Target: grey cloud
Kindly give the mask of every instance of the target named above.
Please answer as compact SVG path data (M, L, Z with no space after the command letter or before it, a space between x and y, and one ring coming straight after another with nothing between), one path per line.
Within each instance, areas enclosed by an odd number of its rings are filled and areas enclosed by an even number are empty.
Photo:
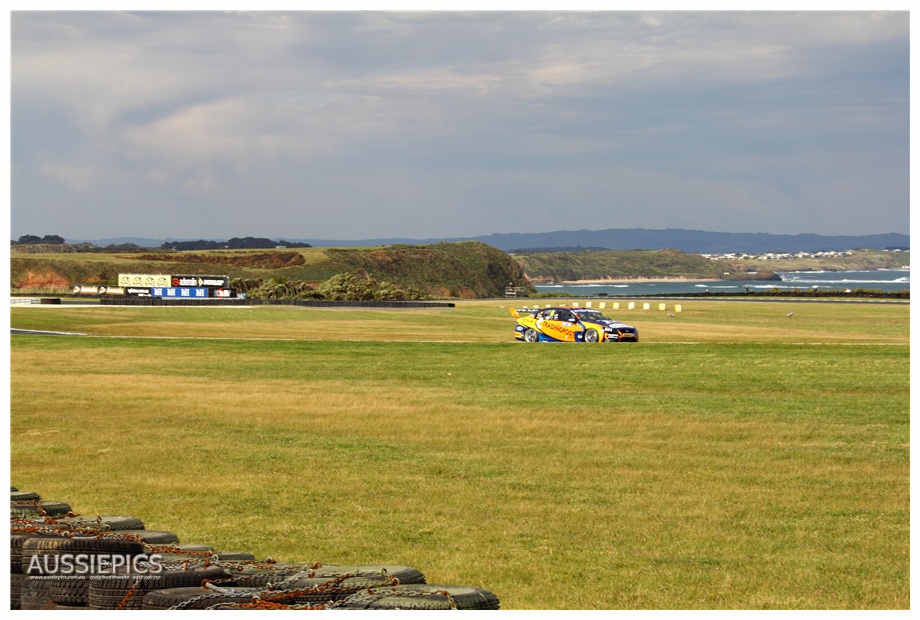
M225 237L251 233L305 237L456 236L518 231L535 232L571 227L573 207L580 213L579 228L637 227L844 234L906 230L909 219L909 20L906 13L584 13L257 12L253 13L41 13L12 14L12 235L54 233L84 238L107 226L106 235ZM151 209L182 215L182 232L171 230L169 218L145 219ZM868 228L859 215L871 200L877 217ZM96 216L128 210L130 224ZM56 220L72 229L43 230Z

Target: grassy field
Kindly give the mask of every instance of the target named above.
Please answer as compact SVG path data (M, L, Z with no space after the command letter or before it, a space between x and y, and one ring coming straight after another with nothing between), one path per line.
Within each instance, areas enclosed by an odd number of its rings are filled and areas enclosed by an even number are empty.
M175 531L181 539L283 560L413 565L426 573L429 582L484 586L497 593L506 609L909 609L909 307L904 305L683 302L682 313L635 310L615 313L640 328L640 344L582 346L515 343L506 303L464 302L452 310L327 310L285 307L208 309L194 308L29 307L11 309L11 326L119 337L11 337L11 483L85 512L138 515L149 527Z

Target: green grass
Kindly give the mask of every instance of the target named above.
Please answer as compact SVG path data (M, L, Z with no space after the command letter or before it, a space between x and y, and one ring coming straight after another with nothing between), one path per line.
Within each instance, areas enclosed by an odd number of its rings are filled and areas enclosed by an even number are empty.
M528 345L512 342L510 318L500 302L480 302L437 311L351 311L276 308L220 310L172 308L14 308L11 325L113 335L173 336L168 338L11 337L11 482L87 513L131 514L192 541L284 560L413 565L426 573L429 582L483 586L497 592L505 609L909 609L909 387L908 306L686 303L679 317L656 311L618 313L643 329L639 345ZM240 335L291 338L287 340L243 340ZM412 338L471 342L410 342ZM211 333L227 340L190 338ZM694 335L681 343L681 327Z

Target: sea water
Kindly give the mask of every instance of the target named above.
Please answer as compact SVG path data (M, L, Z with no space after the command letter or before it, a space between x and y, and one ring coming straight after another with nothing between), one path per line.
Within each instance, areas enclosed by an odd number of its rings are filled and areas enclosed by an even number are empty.
M592 284L569 282L535 285L538 292L567 294L578 296L620 296L673 295L710 292L729 293L778 289L791 291L813 289L825 290L870 289L885 291L910 290L910 269L892 269L872 271L800 271L779 273L780 281L755 280L749 281L725 281L717 280L701 282L697 281L689 282L678 281L634 282L626 281Z

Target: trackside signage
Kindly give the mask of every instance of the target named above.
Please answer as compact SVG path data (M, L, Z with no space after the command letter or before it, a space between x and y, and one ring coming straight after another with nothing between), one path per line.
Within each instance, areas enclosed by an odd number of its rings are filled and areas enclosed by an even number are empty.
M118 274L118 285L122 287L131 287L138 288L142 287L151 288L155 287L162 288L196 288L225 289L229 288L229 275L204 275L182 274L177 275L159 274Z
M162 274L118 274L118 286L125 287L151 287L156 286L165 287L170 286L171 280L171 276Z
M151 297L174 298L201 299L208 298L208 288L171 288L173 287L163 288L155 287L150 289Z
M171 278L171 286L175 288L185 287L224 288L229 288L229 277L216 275L173 275Z

